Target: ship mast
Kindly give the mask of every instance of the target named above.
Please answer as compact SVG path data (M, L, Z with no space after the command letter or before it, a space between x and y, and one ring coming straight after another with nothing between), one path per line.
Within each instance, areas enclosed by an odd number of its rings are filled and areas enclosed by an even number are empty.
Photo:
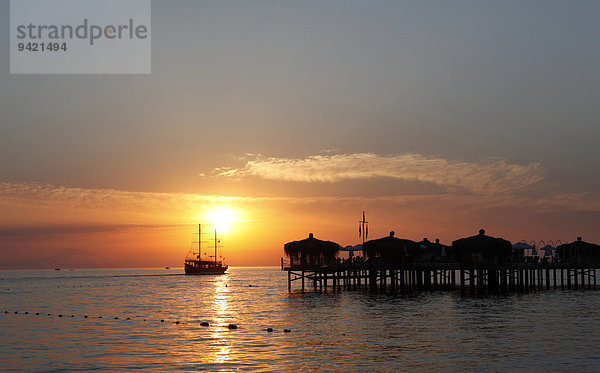
M217 231L215 227L215 244L214 242L215 248L215 253L214 255L215 265L216 267L217 261Z
M198 255L198 259L201 260L201 224L199 224L198 237L198 248L199 252Z

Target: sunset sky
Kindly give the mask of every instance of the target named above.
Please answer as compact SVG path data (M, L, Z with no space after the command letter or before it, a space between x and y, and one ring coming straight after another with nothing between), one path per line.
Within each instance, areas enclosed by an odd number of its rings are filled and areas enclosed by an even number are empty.
M209 225L213 211L227 211L233 221L221 236L225 261L232 266L279 264L284 242L305 238L309 234L345 245L358 244L358 221L365 209L372 239L396 231L396 236L415 240L440 238L443 244L485 228L488 234L511 240L572 240L581 235L585 241L600 243L600 26L600 2L594 1L187 1L152 1L152 75L10 75L8 37L0 40L0 268L119 267L182 266L198 222ZM9 0L0 0L0 28L9 31Z

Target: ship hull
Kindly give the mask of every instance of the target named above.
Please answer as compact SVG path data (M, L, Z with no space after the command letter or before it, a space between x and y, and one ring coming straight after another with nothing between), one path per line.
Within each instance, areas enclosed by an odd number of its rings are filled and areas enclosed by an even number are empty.
M185 274L188 275L223 275L227 269L228 268L224 268L211 270L202 269L186 268L185 270Z
M216 265L201 265L191 262L192 263L187 262L184 267L186 275L223 275L228 268L228 266Z

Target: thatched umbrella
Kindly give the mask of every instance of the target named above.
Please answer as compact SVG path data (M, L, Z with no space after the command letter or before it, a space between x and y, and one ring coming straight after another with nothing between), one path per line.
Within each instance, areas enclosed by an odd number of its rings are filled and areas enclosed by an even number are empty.
M428 240L428 238L425 238L419 243L422 249L420 257L422 261L449 261L452 254L451 247L446 245L441 244L439 238L434 242Z
M539 250L544 252L544 256L552 256L554 251L557 249L553 246L549 244L546 245Z
M525 255L525 250L529 250L533 254L531 255L536 255L535 248L536 250L535 244L536 243L532 241L533 245L527 243L527 242L523 240L519 242L512 245L512 250L515 257L520 258L524 257Z
M512 247L514 249L523 249L523 250L527 249L531 250L535 248L535 247L531 245L524 241L520 241L520 242L513 244Z
M355 246L349 245L344 247L340 247L340 250L343 251L347 251L349 254L349 258L353 258L355 250L356 251L363 251L362 244L356 244L358 245L353 245Z
M389 236L364 242L363 251L365 258L373 260L380 257L381 262L388 264L394 264L405 263L407 256L416 257L421 249L419 243L406 239L401 239L394 237L394 231L392 231Z
M510 259L512 252L512 246L510 242L501 238L497 238L485 235L485 231L481 229L478 235L468 237L453 241L452 246L456 253L458 259L461 264L501 264Z
M600 245L590 243L583 241L579 236L575 242L559 245L556 249L559 259L564 263L591 264L596 264L600 263Z
M336 256L339 252L340 248L339 244L331 241L325 241L314 238L312 233L310 233L308 238L301 240L289 242L284 245L284 251L290 258L292 262L296 261L303 265L324 265L329 264L335 261Z

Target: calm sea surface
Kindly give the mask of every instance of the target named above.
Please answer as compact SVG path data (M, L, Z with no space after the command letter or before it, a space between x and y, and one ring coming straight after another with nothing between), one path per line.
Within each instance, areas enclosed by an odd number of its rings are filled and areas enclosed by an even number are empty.
M154 371L397 371L402 370L483 371L529 370L574 371L600 371L600 290L556 290L482 298L461 298L458 294L441 292L410 296L397 296L354 290L331 293L287 293L286 273L276 268L231 268L227 276L183 276L183 269L0 271L0 371L75 371L92 370L125 371L141 370ZM231 323L239 325L235 331L226 327ZM201 321L211 323L208 327L200 326Z

